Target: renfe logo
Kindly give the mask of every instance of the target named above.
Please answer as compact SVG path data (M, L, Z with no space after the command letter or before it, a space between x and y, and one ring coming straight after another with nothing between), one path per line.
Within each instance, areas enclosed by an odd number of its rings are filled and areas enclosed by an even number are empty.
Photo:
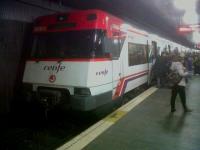
M107 69L104 70L96 72L96 76L98 76L103 75L103 76L107 75L108 71Z
M55 83L56 77L55 75L54 75L50 75L49 78L49 82L53 83L54 81Z
M61 65L59 62L59 65L45 65L43 68L43 70L47 71L45 70L50 71L55 71L57 73L60 71L64 71L66 67Z

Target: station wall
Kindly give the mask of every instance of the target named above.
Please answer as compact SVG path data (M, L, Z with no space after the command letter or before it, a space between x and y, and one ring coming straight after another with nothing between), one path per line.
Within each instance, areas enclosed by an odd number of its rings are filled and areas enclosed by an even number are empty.
M72 10L59 4L58 4L43 0L4 0L0 2L0 114L9 113L12 109L12 104L16 102L21 84L25 60L28 55L30 51L29 46L29 42L31 31L32 26L32 22L36 17L53 13L67 11Z

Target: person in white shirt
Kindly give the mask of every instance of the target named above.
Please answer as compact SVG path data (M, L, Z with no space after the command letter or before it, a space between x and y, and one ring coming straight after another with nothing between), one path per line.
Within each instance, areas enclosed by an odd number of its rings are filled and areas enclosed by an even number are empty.
M172 62L170 69L177 72L182 78L180 82L172 87L171 98L171 112L175 112L176 111L175 106L175 102L177 94L179 94L179 95L181 99L182 105L185 112L191 112L192 110L187 107L186 102L185 85L186 87L186 77L190 76L189 75L189 73L185 71L185 67L183 65L183 58L179 56L174 56Z

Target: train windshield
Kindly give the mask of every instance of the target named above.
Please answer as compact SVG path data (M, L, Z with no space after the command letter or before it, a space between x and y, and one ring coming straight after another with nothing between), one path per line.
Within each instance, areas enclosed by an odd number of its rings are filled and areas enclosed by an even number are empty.
M100 58L105 56L106 54L104 50L104 42L105 32L102 30L80 30L78 31L57 32L52 32L35 34L34 36L32 52L31 57L34 58Z

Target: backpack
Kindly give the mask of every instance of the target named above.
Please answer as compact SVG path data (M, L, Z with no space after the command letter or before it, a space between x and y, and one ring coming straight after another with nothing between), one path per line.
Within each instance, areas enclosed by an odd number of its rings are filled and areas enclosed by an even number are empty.
M178 72L177 74L177 72L170 69L168 75L167 73L167 78L169 87L172 87L176 85L180 82L182 78L179 74Z

